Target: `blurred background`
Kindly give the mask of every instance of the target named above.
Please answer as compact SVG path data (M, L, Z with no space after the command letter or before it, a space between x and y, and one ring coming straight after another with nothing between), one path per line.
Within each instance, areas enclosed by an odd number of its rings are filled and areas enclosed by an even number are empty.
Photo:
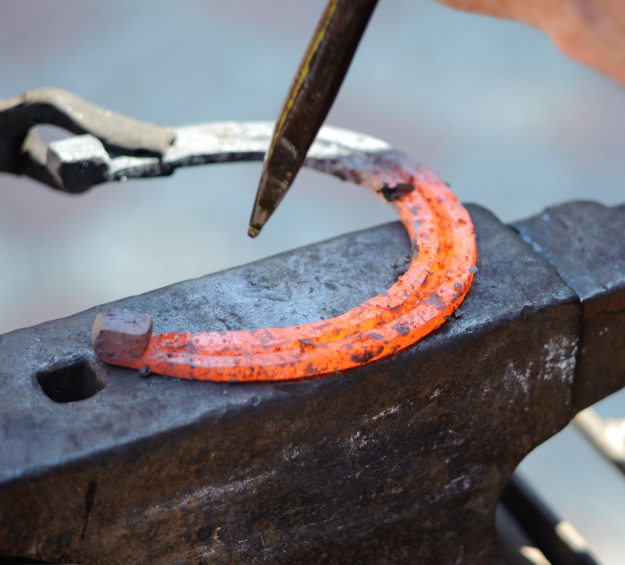
M547 206L575 199L592 199L607 204L625 203L625 92L611 81L562 57L540 33L517 24L457 13L426 0L381 0L328 122L382 138L425 163L447 181L461 200L480 203L508 222L535 214ZM396 219L389 209L363 190L310 171L304 171L257 241L248 239L246 231L261 168L260 164L237 164L180 170L169 178L100 186L79 197L61 194L22 178L0 174L0 333L78 312L88 307L241 264L282 251ZM175 125L224 120L275 120L294 73L325 2L321 0L133 0L0 0L0 98L7 98L39 86L66 88L94 103L141 120ZM607 463L586 457L584 440L569 428L533 453L521 466L521 472L554 509L574 524L603 563L625 563L625 484ZM625 416L625 398L613 397L598 408L608 415Z

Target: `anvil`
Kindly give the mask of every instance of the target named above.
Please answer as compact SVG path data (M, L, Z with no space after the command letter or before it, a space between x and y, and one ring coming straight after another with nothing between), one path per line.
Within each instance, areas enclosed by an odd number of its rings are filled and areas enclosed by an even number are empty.
M1 434L0 452L0 553L71 562L98 563L488 563L497 561L493 514L500 494L518 463L535 447L562 429L576 412L625 385L625 252L620 234L625 224L625 209L573 202L509 227L479 206L468 206L477 233L478 269L472 289L454 318L413 347L390 358L335 376L298 383L238 385L182 381L161 377L141 378L136 371L106 366L94 358L88 334L96 312L112 308L150 313L158 331L248 328L268 324L277 326L332 316L385 289L398 275L397 259L409 252L408 240L398 223L358 232L221 273L185 282L0 337Z
M563 428L582 409L625 386L625 242L625 207L608 208L592 203L570 203L507 227L480 206L467 205L475 229L478 257L473 287L458 310L439 328L413 346L384 359L326 377L298 382L233 384L176 380L103 364L90 345L90 328L97 313L111 309L151 315L155 332L225 330L286 326L335 316L386 290L402 273L412 248L401 225L394 223L351 234L231 270L182 283L0 336L0 554L68 562L99 563L497 563L499 559L494 527L495 507L516 466L530 451ZM84 189L87 184L171 173L176 166L262 157L270 138L270 125L223 125L173 129L176 140L161 156L118 155L90 135L56 142L37 161L37 172L60 188ZM362 162L370 146L366 138L355 136L350 143L363 144L358 152L336 141L318 145L308 163L322 170L341 170L343 161Z

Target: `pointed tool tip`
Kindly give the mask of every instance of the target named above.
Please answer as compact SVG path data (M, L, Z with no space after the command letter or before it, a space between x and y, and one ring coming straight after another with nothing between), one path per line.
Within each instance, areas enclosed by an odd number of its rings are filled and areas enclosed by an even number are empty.
M248 232L249 237L254 238L258 235L266 223L270 215L259 203L264 194L264 189L266 192L266 183L263 178L258 190L256 199L249 223ZM273 208L275 208L274 204Z

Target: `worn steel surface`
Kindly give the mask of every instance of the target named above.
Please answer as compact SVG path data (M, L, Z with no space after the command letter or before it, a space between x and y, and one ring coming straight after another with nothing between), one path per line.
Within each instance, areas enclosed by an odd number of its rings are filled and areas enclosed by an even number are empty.
M471 291L454 317L418 344L390 358L327 378L299 383L236 385L141 377L136 371L105 366L95 358L88 339L95 313L112 305L1 336L0 350L0 553L87 563L488 563L496 559L494 511L499 495L515 467L529 451L562 428L572 418L573 375L581 315L577 296L565 285L548 262L485 210L470 206L478 247L478 271ZM270 325L280 327L335 316L387 288L401 272L397 260L411 251L408 239L399 224L391 224L118 302L114 308L152 315L155 331L245 329Z
M562 278L580 297L583 307L583 324L576 378L574 407L577 412L625 386L625 206L609 208L593 202L572 202L546 210L542 215L514 224L521 236L554 265Z

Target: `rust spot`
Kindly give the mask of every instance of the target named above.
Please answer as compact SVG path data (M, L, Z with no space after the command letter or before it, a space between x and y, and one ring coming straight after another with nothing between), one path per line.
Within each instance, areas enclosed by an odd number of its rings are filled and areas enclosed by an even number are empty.
M355 353L350 356L350 359L355 362L361 364L365 363L374 358L378 356L384 349L383 345L376 348L371 348L359 353Z
M415 187L410 183L399 183L393 186L392 187L385 183L383 187L380 191L384 198L389 202L393 202L406 195L413 191Z

